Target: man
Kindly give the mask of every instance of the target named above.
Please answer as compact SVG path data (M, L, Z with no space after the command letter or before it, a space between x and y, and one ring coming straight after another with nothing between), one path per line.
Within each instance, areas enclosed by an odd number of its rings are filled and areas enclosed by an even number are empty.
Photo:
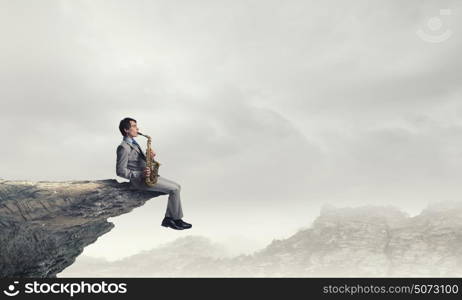
M121 143L117 148L116 175L128 179L129 179L133 187L140 190L165 192L169 194L168 199L168 203L164 219L161 224L162 226L180 230L191 228L192 225L182 220L183 215L180 197L181 186L177 183L161 176L158 177L155 185L151 187L145 184L145 178L150 176L150 169L146 167L146 158L138 143L133 138L139 135L136 120L129 118L124 118L119 125L119 129L124 138ZM154 159L155 153L153 150L151 159Z

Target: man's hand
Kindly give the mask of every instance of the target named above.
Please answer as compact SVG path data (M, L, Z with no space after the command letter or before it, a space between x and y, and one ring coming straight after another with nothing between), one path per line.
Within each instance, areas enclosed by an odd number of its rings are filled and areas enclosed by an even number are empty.
M156 154L152 149L151 153L151 157L153 160Z
M143 174L144 178L146 178L150 176L150 168L146 167L143 172Z

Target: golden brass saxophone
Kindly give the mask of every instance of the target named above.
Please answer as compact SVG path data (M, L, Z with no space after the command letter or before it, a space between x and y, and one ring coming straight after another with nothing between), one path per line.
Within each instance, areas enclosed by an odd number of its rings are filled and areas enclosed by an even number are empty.
M154 158L151 159L152 155L151 140L152 140L150 136L142 134L143 133L138 132L138 134L143 136L147 138L146 159L146 167L149 168L150 172L150 176L146 177L145 181L146 185L150 186L154 186L157 182L157 178L159 177L158 173L159 167L161 164L158 162L154 160Z

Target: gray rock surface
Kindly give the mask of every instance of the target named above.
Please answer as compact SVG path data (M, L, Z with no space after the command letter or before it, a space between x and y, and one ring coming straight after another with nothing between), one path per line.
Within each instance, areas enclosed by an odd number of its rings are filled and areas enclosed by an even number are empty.
M106 220L110 217L114 217L129 212L134 208L143 205L147 200L165 193L161 193L132 190L129 183L120 183L115 180L75 181L52 182L48 181L9 181L0 179L0 277L53 277L74 262L76 257L82 253L84 247L95 242L98 237L108 232L115 226Z

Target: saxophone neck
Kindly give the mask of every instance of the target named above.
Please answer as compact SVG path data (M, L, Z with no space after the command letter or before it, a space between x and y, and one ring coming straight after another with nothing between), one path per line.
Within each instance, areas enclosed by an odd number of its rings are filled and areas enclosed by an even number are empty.
M140 132L138 132L138 134L147 138L148 140L149 143L151 141L151 137L148 135L143 134Z

